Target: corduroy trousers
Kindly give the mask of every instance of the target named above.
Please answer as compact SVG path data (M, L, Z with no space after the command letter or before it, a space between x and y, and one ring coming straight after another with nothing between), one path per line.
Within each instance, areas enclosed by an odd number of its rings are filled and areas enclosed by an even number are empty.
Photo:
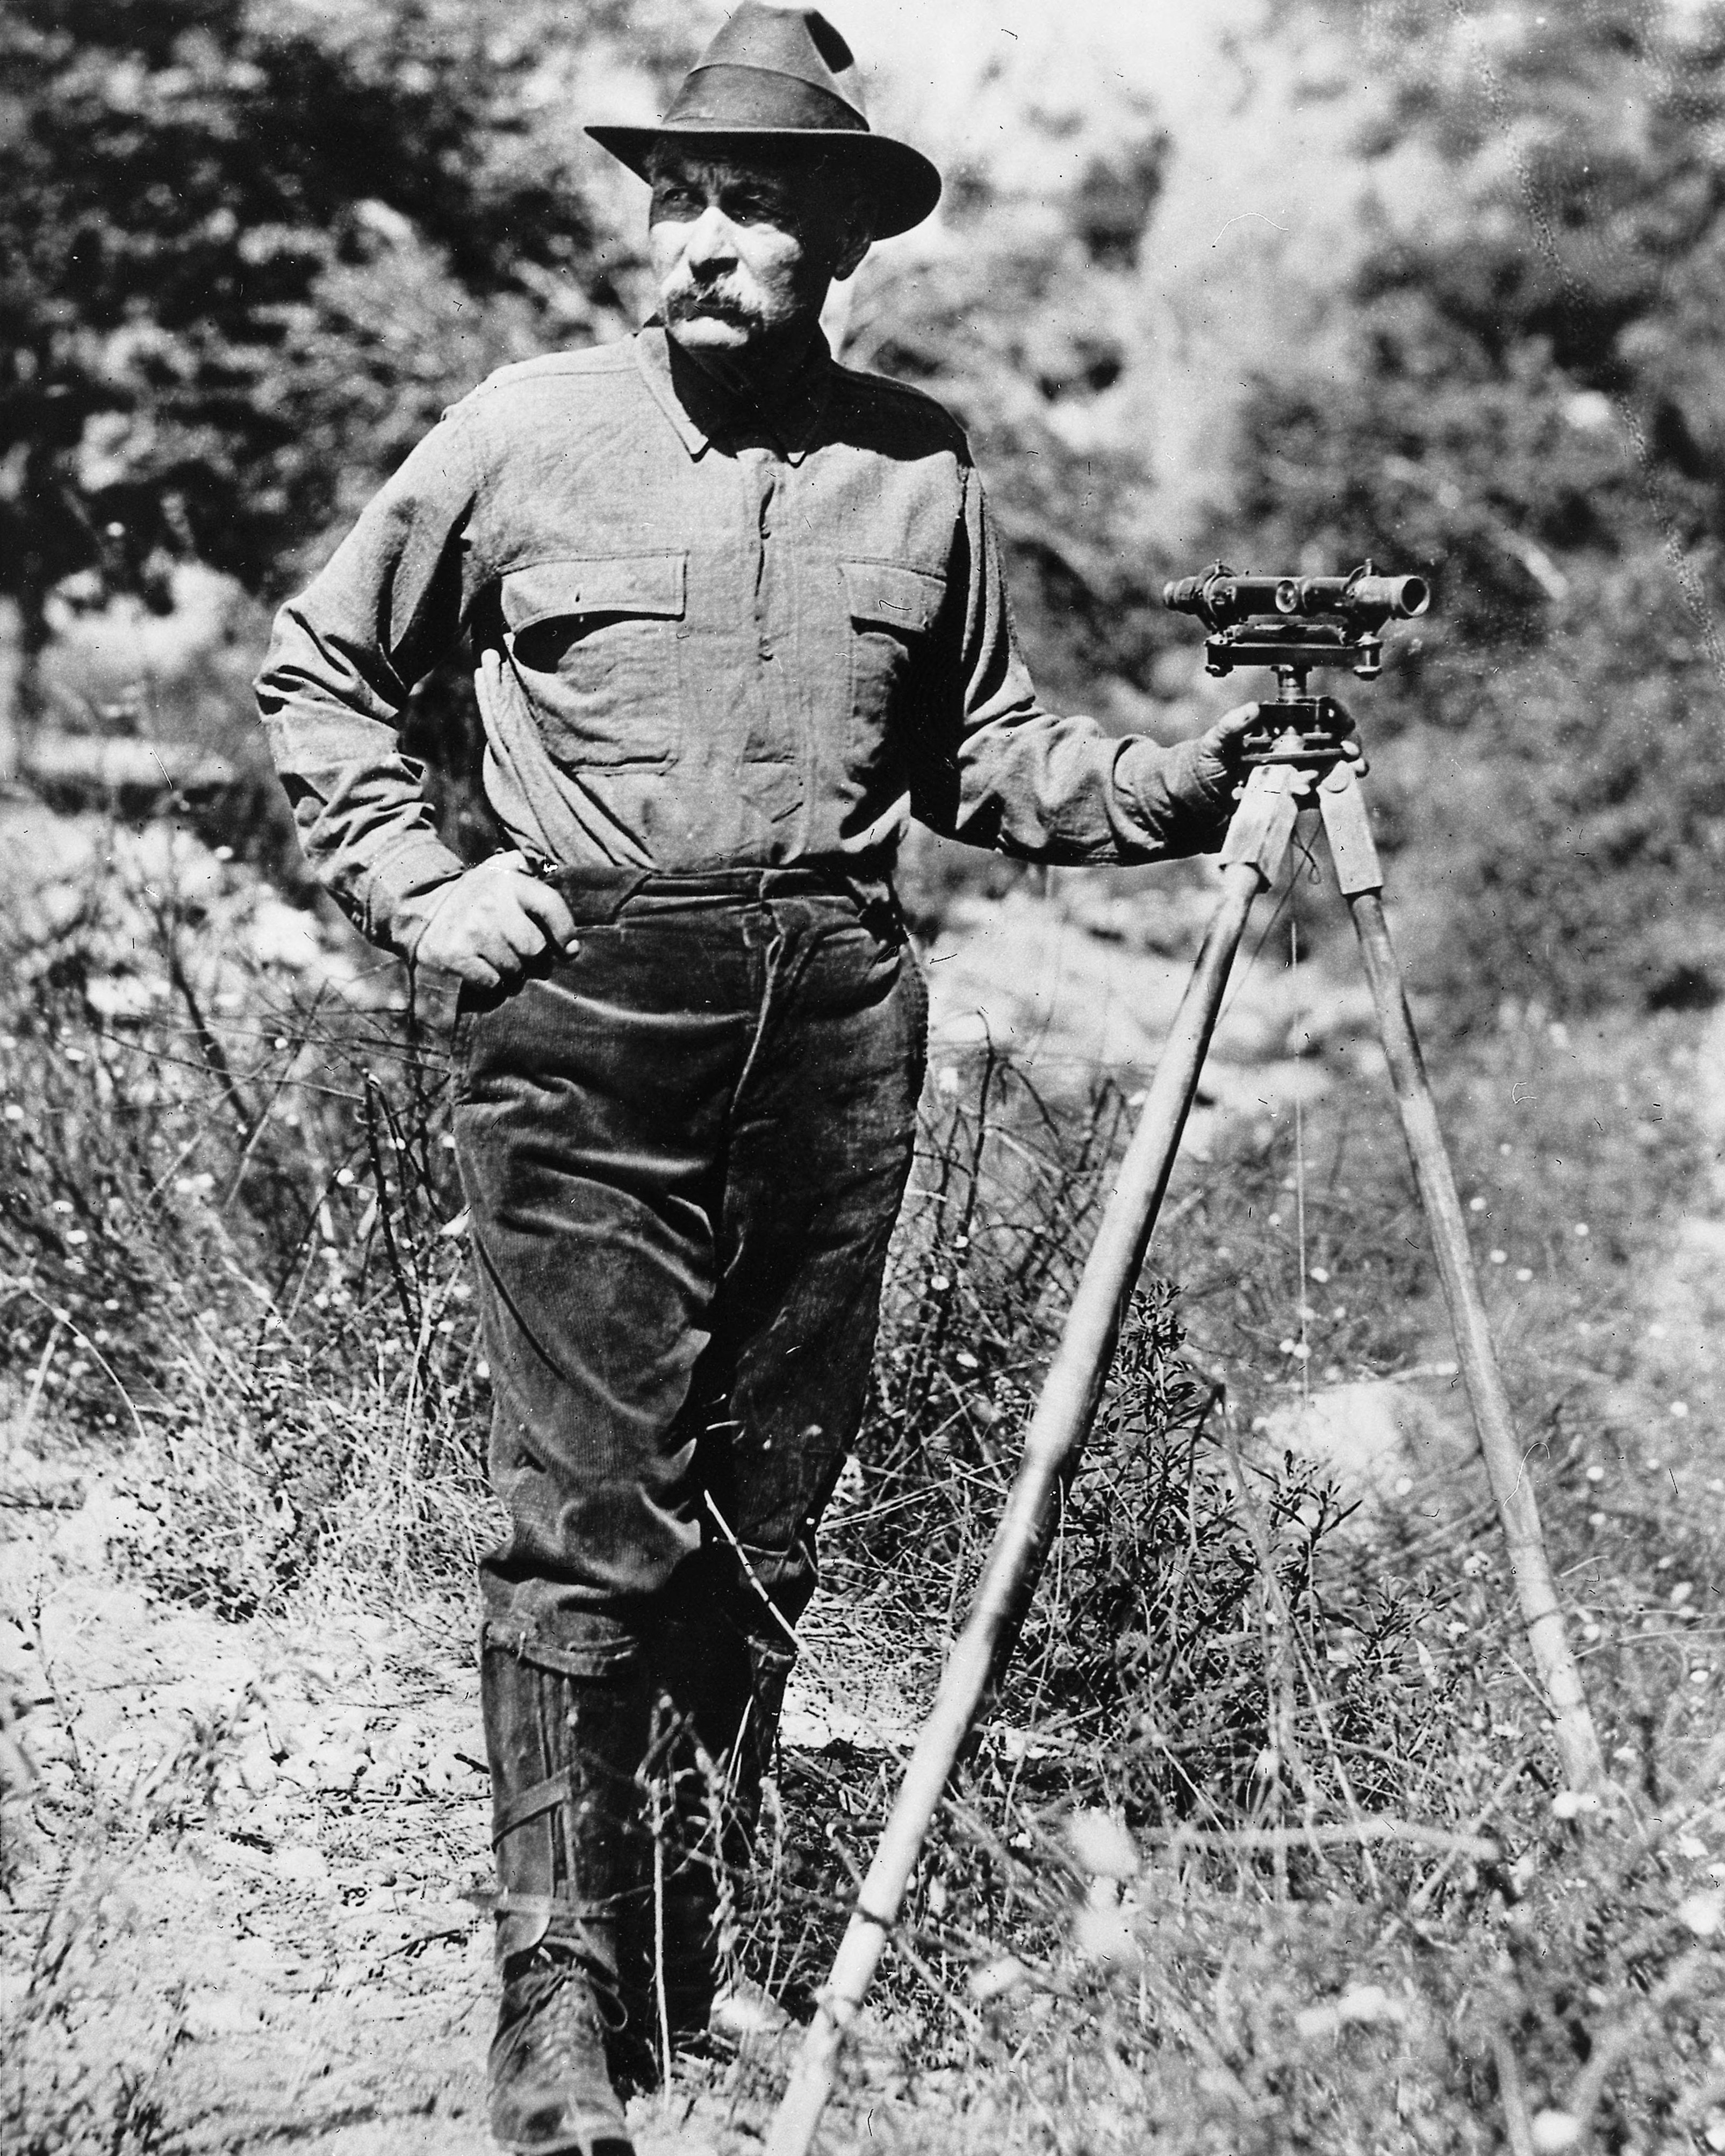
M793 1622L815 1587L814 1527L855 1436L865 1402L886 1250L908 1176L925 1054L927 1001L918 966L891 904L811 871L792 869L563 887L578 921L579 943L506 992L464 994L454 1030L456 1152L470 1216L493 1402L490 1469L510 1530L481 1566L485 1640L576 1674L598 1674L633 1651L690 1581L720 1568Z

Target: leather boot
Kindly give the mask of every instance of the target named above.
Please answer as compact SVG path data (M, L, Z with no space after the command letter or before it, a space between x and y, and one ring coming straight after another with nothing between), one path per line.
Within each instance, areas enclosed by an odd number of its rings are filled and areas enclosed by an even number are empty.
M649 1703L644 1663L634 1649L564 1652L533 1643L500 1644L489 1634L482 1654L481 1695L493 1788L501 2012L487 2067L490 2119L494 2138L514 2156L631 2156L632 2147L613 2071L629 2039L619 1979L619 1933L642 1881L639 1772L648 1743Z
M645 1912L651 1930L644 1943L655 2020L662 1979L664 2013L672 2044L696 2041L706 2033L733 1917L735 1882L752 1858L761 1809L762 1778L772 1761L794 1648L785 1632L765 1636L773 1618L763 1606L747 1614L755 1621L744 1630L734 1599L727 1610L715 1597L706 1607L685 1608L662 1620L654 1640L654 1673L660 1698L649 1775L655 1800L652 1897Z

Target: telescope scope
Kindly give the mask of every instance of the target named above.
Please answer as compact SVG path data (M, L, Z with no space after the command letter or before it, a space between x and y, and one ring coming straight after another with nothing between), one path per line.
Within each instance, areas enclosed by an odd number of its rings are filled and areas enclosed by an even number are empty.
M1217 634L1268 616L1290 621L1322 619L1344 624L1352 630L1372 630L1393 619L1412 619L1426 613L1430 596L1428 583L1419 576L1381 576L1371 572L1369 564L1346 577L1240 576L1219 566L1203 575L1170 581L1163 586L1163 603L1170 609L1196 616Z

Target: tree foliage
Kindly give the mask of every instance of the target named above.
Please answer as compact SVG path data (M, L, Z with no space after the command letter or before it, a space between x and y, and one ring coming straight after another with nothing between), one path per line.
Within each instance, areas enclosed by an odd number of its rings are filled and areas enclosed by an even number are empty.
M1132 364L1132 320L1140 245L1155 211L1170 143L1147 110L1128 110L1086 151L1049 141L1047 168L1074 167L1070 179L1029 194L971 163L949 175L943 250L870 282L845 357L929 389L965 425L987 485L1040 688L1058 701L1093 696L1100 678L1137 682L1170 633L1157 596L1163 569L1146 557L1136 518L1144 466L1141 444L1122 438L1106 416L1106 401Z
M162 598L172 561L198 557L261 591L279 585L339 508L379 480L448 400L497 361L544 343L547 325L612 306L616 297L579 193L536 125L534 37L501 35L495 9L434 12L407 0L337 16L263 8L245 0L5 0L0 6L0 300L11 331L0 367L0 583L39 633L45 594L68 576Z
M1521 1L1477 22L1434 0L1372 11L1379 49L1398 53L1399 88L1372 146L1379 154L1423 154L1438 176L1416 220L1384 223L1352 293L1343 366L1292 367L1257 382L1246 413L1232 510L1267 560L1379 561L1432 577L1439 606L1420 653L1378 711L1456 739L1445 759L1411 752L1426 829L1438 830L1466 904L1455 907L1444 957L1453 980L1561 1006L1635 993L1655 1003L1705 998L1725 986L1725 929L1717 904L1725 792L1724 658L1716 624L1725 538L1725 409L1716 358L1725 323L1725 15L1686 16L1603 0L1547 14Z

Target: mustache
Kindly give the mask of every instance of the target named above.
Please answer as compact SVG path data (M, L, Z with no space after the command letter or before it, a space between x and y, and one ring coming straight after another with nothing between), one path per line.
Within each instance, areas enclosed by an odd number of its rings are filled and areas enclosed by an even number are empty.
M718 319L742 327L753 319L751 312L737 299L720 288L685 285L661 297L662 310L667 320L672 322L698 318Z

